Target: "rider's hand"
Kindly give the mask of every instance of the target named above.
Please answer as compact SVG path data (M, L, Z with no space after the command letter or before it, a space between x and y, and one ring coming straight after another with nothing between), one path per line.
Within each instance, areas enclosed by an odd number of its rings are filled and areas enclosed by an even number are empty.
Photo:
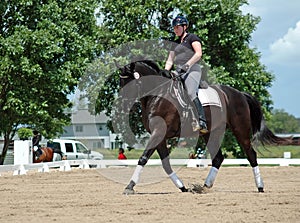
M187 73L187 72L189 69L189 65L188 64L184 64L183 66L177 68L176 70L179 74L183 74Z
M165 69L164 69L160 71L159 74L164 77L169 78L171 78L171 75L169 70Z

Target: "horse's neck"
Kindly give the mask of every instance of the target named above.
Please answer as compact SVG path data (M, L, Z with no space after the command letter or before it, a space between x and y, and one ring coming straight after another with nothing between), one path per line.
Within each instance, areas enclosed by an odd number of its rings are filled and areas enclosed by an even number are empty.
M141 98L140 103L141 101L142 111L145 111L149 109L153 103L155 99L156 101L157 97L158 96L148 96Z

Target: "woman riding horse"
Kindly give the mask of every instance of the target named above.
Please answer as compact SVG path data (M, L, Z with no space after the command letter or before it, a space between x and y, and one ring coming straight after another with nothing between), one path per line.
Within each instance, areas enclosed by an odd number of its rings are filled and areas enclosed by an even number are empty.
M169 55L165 65L165 70L162 71L163 74L167 76L175 61L177 73L181 74L186 86L187 92L191 100L194 104L198 112L199 120L193 120L193 125L194 131L199 131L203 134L207 133L206 117L201 103L197 95L198 91L198 87L200 82L202 73L201 68L199 62L202 56L202 48L201 43L199 37L191 33L187 33L187 31L189 24L188 20L183 16L178 15L172 22L172 26L175 33L179 38L176 42L177 43L169 53Z

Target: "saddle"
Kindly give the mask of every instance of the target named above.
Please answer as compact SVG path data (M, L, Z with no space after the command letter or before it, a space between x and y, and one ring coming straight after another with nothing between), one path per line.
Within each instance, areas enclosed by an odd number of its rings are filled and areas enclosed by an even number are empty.
M199 85L198 96L199 99L203 107L204 106L209 106L213 105L221 108L222 106L220 98L218 93L214 88L210 87L206 81L205 80L201 80ZM188 107L188 106L191 102L189 97L188 96L185 91L185 86L181 78L179 77L175 77L177 78L173 78L173 83L170 88L169 91L174 98L177 99L180 104L182 108Z

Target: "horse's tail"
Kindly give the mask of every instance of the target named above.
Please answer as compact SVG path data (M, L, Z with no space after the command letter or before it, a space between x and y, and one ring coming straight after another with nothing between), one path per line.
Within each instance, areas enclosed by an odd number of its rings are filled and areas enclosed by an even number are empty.
M61 157L62 161L64 159L65 155L64 154L60 149L56 148L52 148L54 153L58 153Z
M256 98L249 94L243 92L244 95L248 103L250 111L251 122L252 128L253 140L255 141L256 140L260 141L263 145L291 145L292 143L292 139L290 138L285 138L276 136L270 129L266 126L262 110L260 104Z

